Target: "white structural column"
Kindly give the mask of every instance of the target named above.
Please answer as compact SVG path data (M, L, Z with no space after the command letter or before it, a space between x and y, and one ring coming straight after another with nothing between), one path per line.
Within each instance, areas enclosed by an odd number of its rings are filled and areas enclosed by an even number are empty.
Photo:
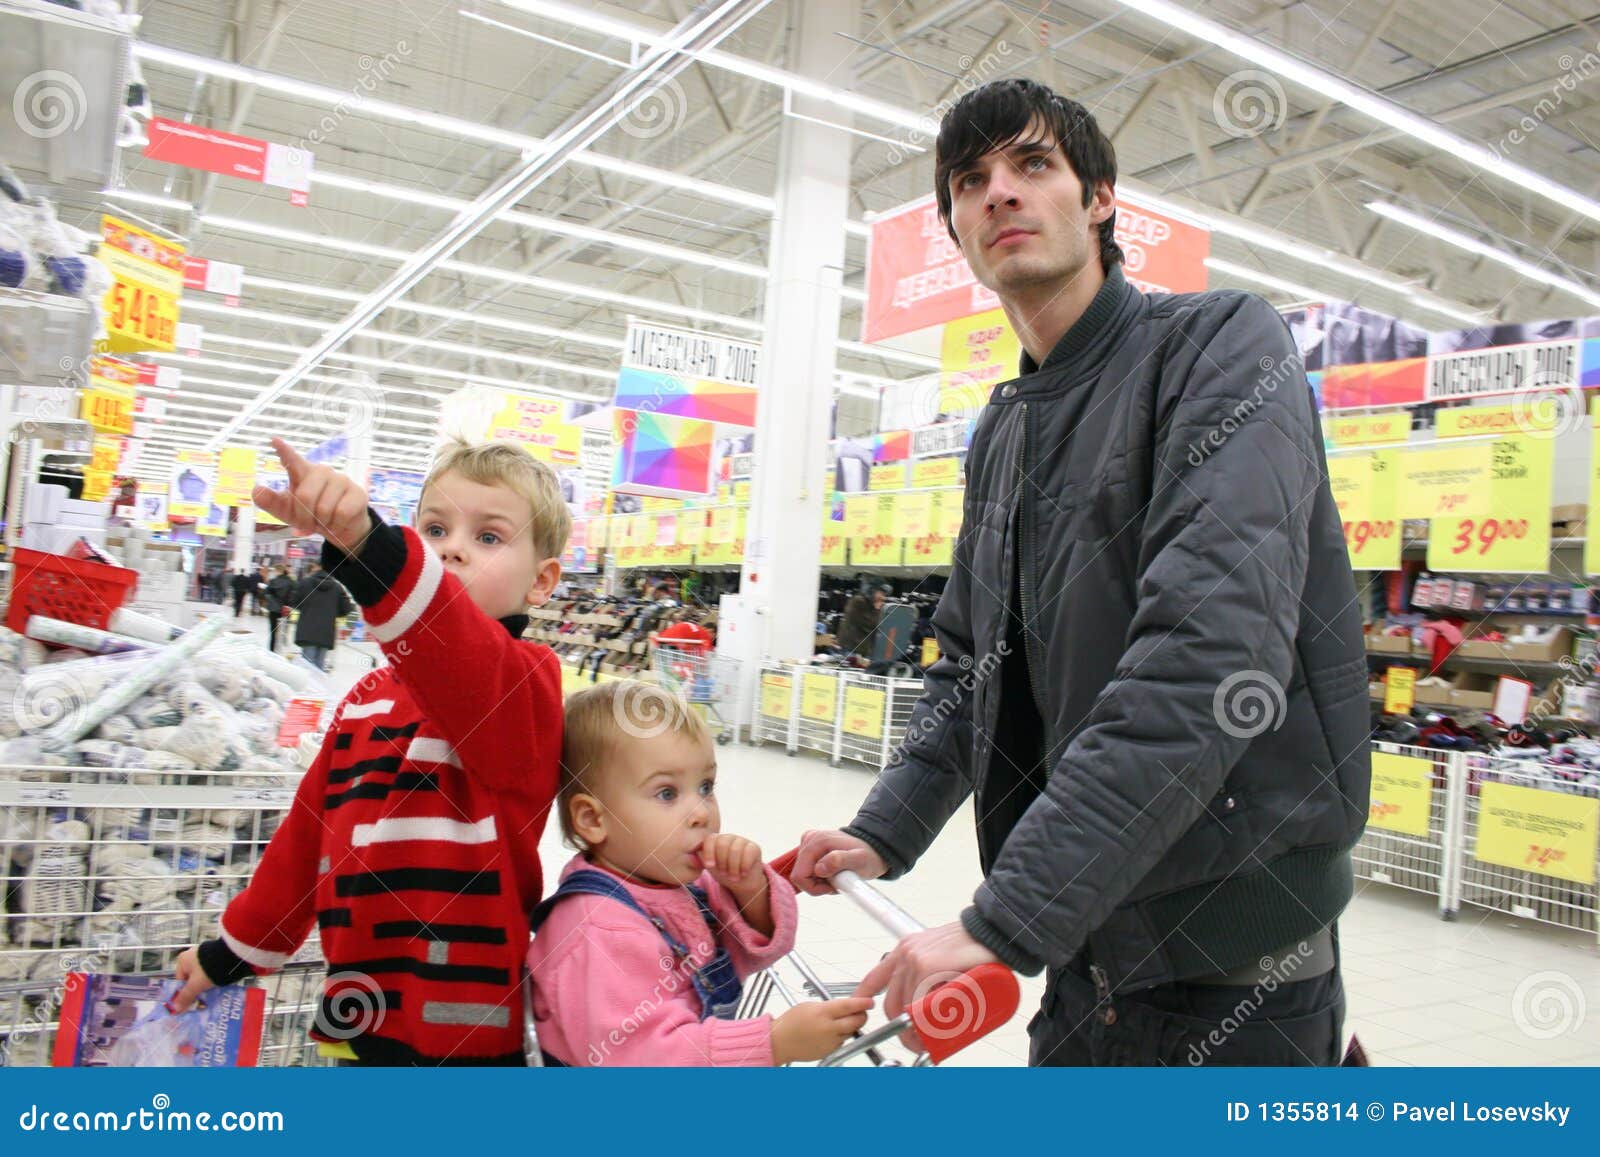
M824 482L826 448L829 439L848 196L851 135L845 130L798 117L846 123L849 114L834 106L819 105L797 95L783 124L760 369L760 399L741 591L763 653L774 658L806 659L812 652L819 581L821 523L827 491ZM861 9L857 0L799 0L791 5L791 70L840 87L852 83L846 64Z
M253 574L254 570L252 565L256 511L253 504L237 507L231 559L229 570L230 574L242 571Z

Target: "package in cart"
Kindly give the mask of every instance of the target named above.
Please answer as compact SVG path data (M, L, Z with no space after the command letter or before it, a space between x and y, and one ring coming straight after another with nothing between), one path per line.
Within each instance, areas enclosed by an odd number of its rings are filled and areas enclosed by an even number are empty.
M179 1015L170 1011L169 1002L182 986L179 981L150 976L69 973L52 1064L56 1067L254 1067L260 1050L265 1006L265 991L236 985L215 988L206 994L203 1004Z

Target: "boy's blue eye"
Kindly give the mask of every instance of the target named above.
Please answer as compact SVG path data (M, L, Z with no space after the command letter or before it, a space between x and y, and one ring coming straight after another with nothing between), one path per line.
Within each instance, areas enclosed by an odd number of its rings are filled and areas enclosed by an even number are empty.
M700 795L704 797L708 797L713 794L715 785L713 780L708 779L702 782L699 789Z
M666 787L659 790L656 794L656 798L665 803L673 802L677 797L678 793L676 787Z
M500 540L499 536L492 532L483 532L478 537L480 542L490 546L499 544Z
M444 528L435 522L424 528L424 534L429 537L442 537L444 533Z

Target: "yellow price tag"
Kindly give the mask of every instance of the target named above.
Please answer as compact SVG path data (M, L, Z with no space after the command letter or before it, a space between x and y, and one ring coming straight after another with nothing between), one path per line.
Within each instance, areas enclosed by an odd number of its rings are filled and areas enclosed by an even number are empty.
M1425 759L1375 752L1372 756L1371 786L1369 804L1369 826L1425 838L1430 830L1433 787L1432 763Z
M901 537L912 539L927 535L930 531L933 500L933 494L907 492L893 496L891 520L894 529Z
M873 739L882 739L886 699L885 692L877 689L855 686L847 686L844 693L845 709L843 728L846 732Z
M1387 671L1385 688L1384 712L1388 714L1409 714L1414 704L1414 691L1416 679L1416 669L1402 666L1390 666Z
M1490 445L1486 442L1466 445L1446 445L1440 448L1412 448L1403 453L1400 470L1398 517L1405 518L1474 517L1489 513L1492 506L1491 477L1493 462Z
M832 721L835 717L838 682L837 676L827 676L807 673L802 678L802 716L817 721Z
M772 673L762 675L761 715L774 718L788 718L792 699L793 681L792 676Z
M1502 783L1485 783L1480 788L1478 829L1475 856L1479 861L1590 885L1595 883L1597 833L1600 829L1600 800Z
M1546 435L1520 435L1493 442L1492 509L1483 515L1431 521L1427 565L1437 571L1509 573L1546 573L1550 568L1550 500L1552 491L1554 442Z

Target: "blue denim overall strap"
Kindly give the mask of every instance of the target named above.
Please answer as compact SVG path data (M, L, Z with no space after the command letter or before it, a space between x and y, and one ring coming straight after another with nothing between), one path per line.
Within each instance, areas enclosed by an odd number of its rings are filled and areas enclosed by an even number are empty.
M702 1002L702 1018L735 1019L743 991L742 983L735 970L728 952L720 940L721 922L712 911L702 890L691 885L687 889L695 901L711 935L715 951L711 959L693 974L694 986Z

